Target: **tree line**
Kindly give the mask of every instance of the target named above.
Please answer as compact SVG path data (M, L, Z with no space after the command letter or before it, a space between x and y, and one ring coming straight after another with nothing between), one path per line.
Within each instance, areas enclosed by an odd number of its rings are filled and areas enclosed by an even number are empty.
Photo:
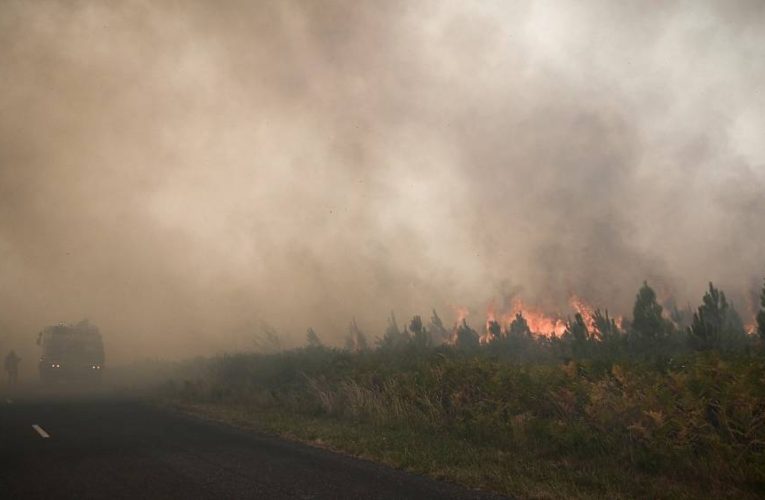
M455 349L467 351L487 350L499 354L530 357L560 356L584 357L602 354L676 354L686 351L740 351L765 343L765 284L760 295L760 308L756 315L756 332L748 333L740 315L724 293L711 282L695 312L678 310L674 307L667 311L658 301L654 290L645 281L636 294L631 318L619 321L609 315L609 311L596 309L588 319L578 312L566 322L565 332L560 337L539 335L532 331L522 312L517 313L511 322L504 326L495 321L488 322L483 332L478 332L464 319L453 328L447 328L434 309L427 326L419 314L400 327L394 313L390 315L385 333L372 343L353 318L349 325L344 347L348 351L361 352L376 348L382 350L422 350L446 344ZM308 348L323 348L323 343L314 329L309 327L306 340Z

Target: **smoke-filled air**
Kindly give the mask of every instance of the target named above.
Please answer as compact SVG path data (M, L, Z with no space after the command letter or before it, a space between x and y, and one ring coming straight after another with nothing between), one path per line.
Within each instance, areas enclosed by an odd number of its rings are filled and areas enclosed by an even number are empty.
M647 280L666 309L696 306L711 281L723 289L747 325L754 324L765 267L765 6L762 2L446 2L223 1L32 2L8 0L0 3L0 351L16 348L27 361L37 356L33 339L45 326L88 319L102 330L109 360L118 363L149 357L172 359L252 349L259 331L277 331L285 344L301 344L309 326L328 344L341 346L351 320L373 336L382 333L391 310L403 319L436 311L447 325L466 316L473 326L523 310L529 320L550 321L547 333L583 307L608 309L615 318L631 315L637 289Z

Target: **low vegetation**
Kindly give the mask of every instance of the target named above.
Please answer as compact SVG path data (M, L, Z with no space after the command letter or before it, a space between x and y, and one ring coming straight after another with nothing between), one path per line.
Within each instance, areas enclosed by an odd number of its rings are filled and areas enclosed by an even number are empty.
M456 326L453 344L434 346L432 331L440 322L436 314L427 328L418 316L403 330L393 321L374 350L353 321L346 350L324 347L315 331L309 331L307 347L272 353L235 354L195 362L195 370L164 385L162 395L188 410L329 447L465 485L528 498L597 497L754 497L765 495L765 351L756 334L746 334L723 293L712 286L686 329L680 329L655 303L653 291L645 284L638 294L631 325L621 326L599 311L589 324L578 314L560 339L534 336L519 316L504 330L497 325L487 325L493 340L482 344L466 322Z

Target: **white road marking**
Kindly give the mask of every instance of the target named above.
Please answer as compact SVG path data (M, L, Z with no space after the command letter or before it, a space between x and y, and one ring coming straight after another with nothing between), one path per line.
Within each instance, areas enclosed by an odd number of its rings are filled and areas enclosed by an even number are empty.
M43 438L49 438L50 436L47 432L38 425L37 424L33 424L32 426L37 433Z

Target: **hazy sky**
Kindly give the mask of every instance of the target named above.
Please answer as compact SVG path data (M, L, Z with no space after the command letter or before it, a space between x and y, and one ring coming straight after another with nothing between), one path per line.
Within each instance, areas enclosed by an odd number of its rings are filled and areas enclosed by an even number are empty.
M31 354L34 334L47 324L89 317L103 329L112 359L123 360L149 355L173 357L250 347L252 334L264 320L298 340L310 324L327 340L341 338L352 315L374 336L392 308L402 317L438 308L451 320L450 305L468 305L478 314L490 300L518 293L549 308L563 308L572 291L601 306L627 313L643 278L680 303L698 303L709 279L723 286L745 312L747 294L761 286L765 264L765 2L751 2L373 1L214 1L36 2L4 0L0 5L0 351L15 347Z

